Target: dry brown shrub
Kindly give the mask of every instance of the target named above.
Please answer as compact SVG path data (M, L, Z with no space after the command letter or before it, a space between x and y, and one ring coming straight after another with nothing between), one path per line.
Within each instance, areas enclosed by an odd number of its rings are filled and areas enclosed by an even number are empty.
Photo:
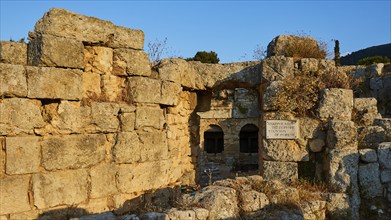
M326 42L318 41L318 43L311 38L304 36L295 36L295 40L288 44L285 49L285 56L290 57L292 57L296 59L305 58L312 58L325 59L328 54L327 50L327 46Z

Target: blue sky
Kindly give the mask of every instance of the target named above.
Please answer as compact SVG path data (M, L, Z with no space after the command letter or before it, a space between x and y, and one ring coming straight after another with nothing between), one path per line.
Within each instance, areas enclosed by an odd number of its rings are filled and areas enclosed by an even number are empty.
M56 7L64 8L74 12L111 21L117 25L143 30L145 34L145 45L156 39L163 40L166 36L170 54L185 57L192 57L198 51L216 51L222 63L248 60L252 60L253 51L258 44L264 47L276 36L282 34L295 34L304 32L329 44L331 52L333 48L332 38L340 40L341 53L351 52L371 46L383 44L391 42L391 0L375 1L244 1L100 1L87 0L73 1L69 0L59 1L48 1L32 0L28 1L6 0L1 0L0 30L0 40L19 39L27 36L28 31L32 31L35 23L49 8Z

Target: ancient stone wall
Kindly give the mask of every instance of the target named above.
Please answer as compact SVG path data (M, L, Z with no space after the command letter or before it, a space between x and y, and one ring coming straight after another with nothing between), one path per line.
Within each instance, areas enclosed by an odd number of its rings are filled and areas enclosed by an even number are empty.
M43 217L57 210L61 215L69 216L71 208L83 210L78 214L124 209L126 201L139 196L148 191L180 185L194 185L196 178L197 155L200 150L197 135L199 123L195 111L197 104L197 91L207 90L217 85L230 83L252 86L257 84L257 64L252 62L222 65L210 65L176 59L166 59L152 69L147 53L143 52L144 36L142 31L116 26L110 22L76 14L60 9L52 9L36 23L34 32L29 33L30 43L1 42L0 85L0 174L1 186L0 217L14 219Z

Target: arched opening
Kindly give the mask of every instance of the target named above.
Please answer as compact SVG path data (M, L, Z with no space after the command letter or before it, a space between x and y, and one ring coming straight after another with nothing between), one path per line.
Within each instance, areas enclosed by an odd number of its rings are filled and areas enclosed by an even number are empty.
M241 130L239 135L240 141L240 152L243 153L258 153L258 127L252 124L248 124L244 126L243 126Z
M210 125L208 129L204 132L204 150L208 153L220 153L224 151L224 135L223 131L219 126L215 125Z

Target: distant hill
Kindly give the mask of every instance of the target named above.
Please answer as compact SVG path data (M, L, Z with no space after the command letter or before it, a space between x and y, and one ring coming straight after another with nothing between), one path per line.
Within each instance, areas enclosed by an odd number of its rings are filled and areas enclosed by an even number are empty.
M340 59L341 65L354 65L356 64L358 60L368 57L375 56L386 56L390 58L391 60L391 43L387 44L377 46L369 47L365 49L359 50L350 54L341 57Z

